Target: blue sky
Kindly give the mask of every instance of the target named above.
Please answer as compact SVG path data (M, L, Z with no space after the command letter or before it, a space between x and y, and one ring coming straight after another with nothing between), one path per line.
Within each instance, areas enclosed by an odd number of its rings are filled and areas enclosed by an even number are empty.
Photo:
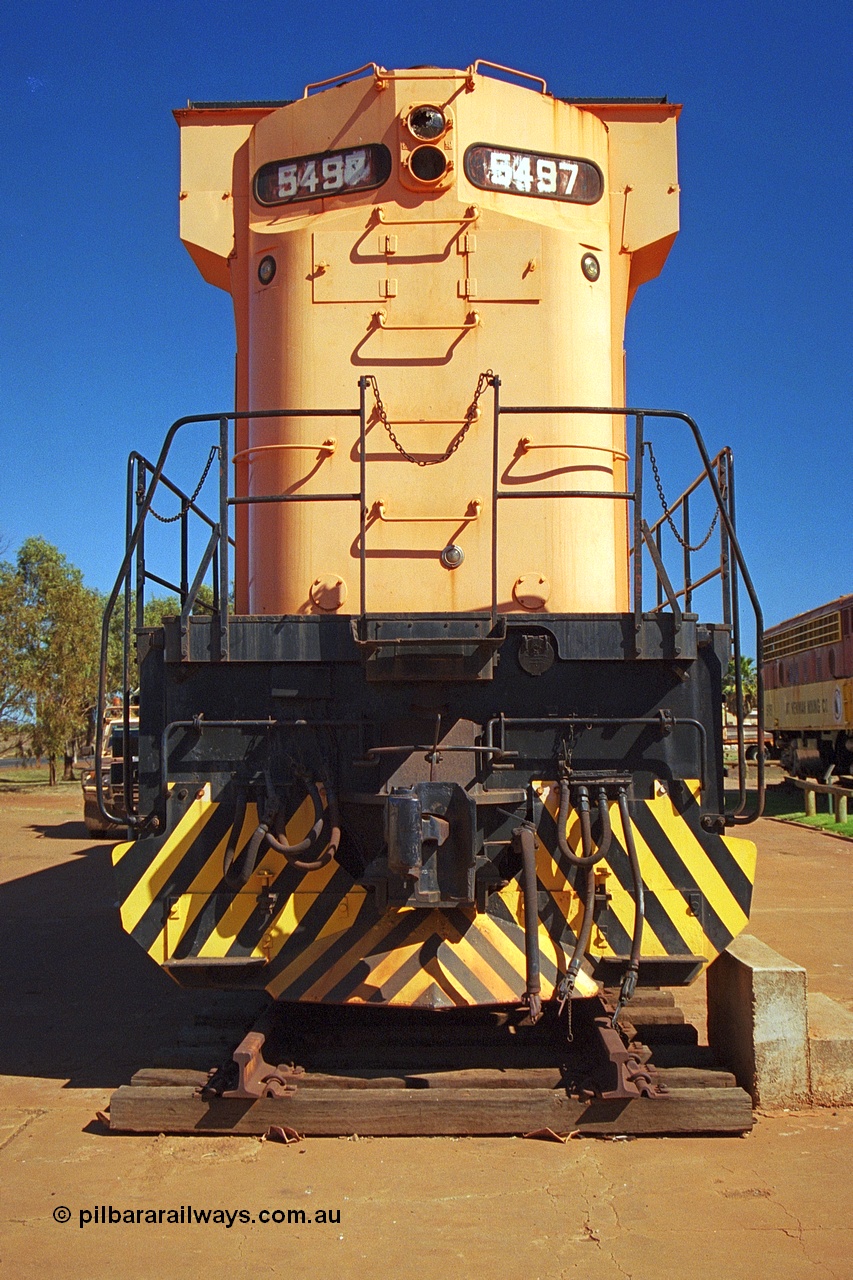
M641 290L630 316L627 335L630 402L683 409L697 419L712 449L730 443L738 465L739 531L769 624L853 589L851 366L851 6L830 0L820 5L643 0L603 3L391 3L385 0L307 5L286 0L149 3L20 3L0 18L3 125L3 198L0 202L0 547L7 558L33 533L55 542L95 588L109 589L122 554L124 467L131 447L155 455L169 422L183 414L228 408L232 400L234 344L229 296L204 284L178 239L178 131L170 111L190 100L276 99L297 96L304 85L372 60L389 67L428 63L462 68L480 56L542 75L557 96L663 96L685 104L679 128L683 227L661 278Z

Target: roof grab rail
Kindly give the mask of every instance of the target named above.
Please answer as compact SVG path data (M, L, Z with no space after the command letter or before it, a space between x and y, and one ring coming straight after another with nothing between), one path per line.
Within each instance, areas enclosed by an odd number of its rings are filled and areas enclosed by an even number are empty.
M541 94L547 94L547 85L544 78L500 64L495 63L486 59L477 59L469 69L470 76L479 73L481 67L486 67L541 84Z

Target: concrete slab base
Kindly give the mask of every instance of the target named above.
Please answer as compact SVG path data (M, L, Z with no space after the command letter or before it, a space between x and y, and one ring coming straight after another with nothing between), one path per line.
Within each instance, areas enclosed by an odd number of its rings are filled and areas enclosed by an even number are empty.
M707 970L708 1042L720 1058L735 1074L739 1085L752 1095L753 1103L770 1109L808 1105L853 1105L853 1013L821 993L808 993L806 969L794 964L751 935L740 935Z
M789 961L751 935L740 935L709 968L707 976L708 1021L708 1043L735 1074L739 1085L752 1095L754 1104L771 1108L807 1105L810 1100L806 969Z
M817 1105L853 1105L853 1015L845 1008L822 993L809 993L807 999L809 1030L809 1050L812 1099Z

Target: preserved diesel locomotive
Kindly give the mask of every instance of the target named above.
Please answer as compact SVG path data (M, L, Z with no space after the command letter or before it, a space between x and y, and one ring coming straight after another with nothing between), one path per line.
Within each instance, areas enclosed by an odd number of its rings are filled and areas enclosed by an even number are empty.
M181 132L181 237L204 278L233 296L237 338L236 409L173 423L157 462L130 455L127 550L104 620L125 609L124 701L139 678L139 775L125 767L127 840L113 850L123 927L179 984L264 989L277 1001L441 1008L519 1004L536 1020L545 1002L584 999L602 988L689 984L748 921L756 848L732 831L751 818L744 788L727 814L723 786L722 676L740 643L738 586L761 616L734 531L731 454L709 456L695 423L684 413L625 407L624 318L637 289L660 272L678 230L677 107L663 100L575 101L551 96L544 82L481 62L464 70L359 68L285 103L195 104L175 113ZM655 475L669 452L691 450L716 517L721 616L703 621L695 613L689 488L651 525L644 514L643 487L650 423L660 430ZM170 476L170 449L177 434L194 435L219 463L219 490L211 511ZM150 568L151 512L175 502L181 546L171 578ZM182 611L156 628L143 626L144 590L151 580L179 591ZM212 610L197 608L203 582L213 584ZM190 561L195 526L204 532L197 569ZM664 561L674 531L678 573Z

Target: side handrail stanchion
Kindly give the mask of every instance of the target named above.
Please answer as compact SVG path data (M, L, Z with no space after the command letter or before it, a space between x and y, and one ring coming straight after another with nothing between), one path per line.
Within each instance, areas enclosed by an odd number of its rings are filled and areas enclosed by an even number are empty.
M493 629L497 625L498 609L498 508L499 464L499 434L501 407L500 402L501 379L495 374L490 380L494 392L493 415L492 501L491 562L491 625Z
M228 624L230 583L229 578L229 553L228 470L229 420L227 415L223 415L219 421L220 434L219 451L219 537L216 549L218 558L218 585L219 659L227 661L229 654L229 635Z
M644 414L639 410L635 415L634 499L633 523L634 527L633 537L634 551L633 578L634 632L634 654L639 654L642 644L643 614L643 548L644 542L642 526L643 496L644 434Z

